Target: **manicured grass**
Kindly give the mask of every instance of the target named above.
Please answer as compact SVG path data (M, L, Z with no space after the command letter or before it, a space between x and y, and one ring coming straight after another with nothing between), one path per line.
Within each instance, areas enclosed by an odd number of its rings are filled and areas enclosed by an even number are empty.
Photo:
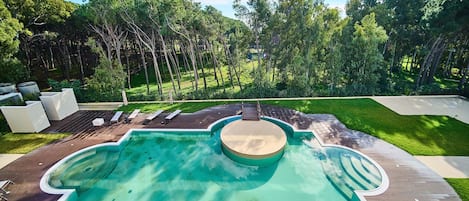
M403 116L397 114L376 102L370 99L338 99L336 100L328 99L326 100L303 100L281 101L263 101L262 104L276 105L297 110L306 113L326 113L333 114L349 128L367 133L382 139L395 145L414 155L440 155L463 156L469 156L469 136L467 132L469 129L469 125L449 117L443 116L429 116L425 115L409 116ZM168 104L132 104L118 109L129 112L137 108L142 109L143 112L149 112L161 109L172 111L180 108L184 112L194 112L204 108L222 104L226 104L226 102L206 102L202 103L177 103L172 105Z
M446 180L454 189L457 192L460 197L462 201L469 201L469 179L452 179L446 178Z
M376 102L370 99L342 99L338 100L314 100L292 101L272 101L262 102L265 104L271 104L294 109L306 113L330 113L334 115L349 128L367 133L380 138L397 146L414 155L440 155L463 156L469 156L469 136L467 132L469 129L469 125L445 116L430 116L426 115L406 116L399 115Z
M0 136L0 153L9 154L25 154L30 152L40 147L50 143L57 140L67 137L70 134L18 134L8 133Z

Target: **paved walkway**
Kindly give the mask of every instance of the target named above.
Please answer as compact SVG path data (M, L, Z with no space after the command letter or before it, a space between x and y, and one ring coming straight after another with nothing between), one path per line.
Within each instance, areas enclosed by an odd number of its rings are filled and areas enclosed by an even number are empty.
M23 156L25 154L0 154L0 169L6 166L10 163Z
M102 103L79 103L78 106L79 106L79 110L115 110L121 106L122 106L122 102L104 102Z
M372 99L385 106L397 113L401 115L444 115L452 117L461 121L469 125L469 101L459 96L386 96L381 96L379 97L372 97Z
M469 157L461 156L414 156L419 160L442 177L447 178L469 178Z

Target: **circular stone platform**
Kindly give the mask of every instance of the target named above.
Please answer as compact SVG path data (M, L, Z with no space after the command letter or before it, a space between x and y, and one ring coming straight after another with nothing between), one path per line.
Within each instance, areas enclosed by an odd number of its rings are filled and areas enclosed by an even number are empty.
M285 133L282 128L271 122L263 120L257 121L238 120L228 124L222 130L220 136L223 148L229 150L229 155L233 154L238 157L257 160L268 159L274 157L279 160L285 146L287 138Z

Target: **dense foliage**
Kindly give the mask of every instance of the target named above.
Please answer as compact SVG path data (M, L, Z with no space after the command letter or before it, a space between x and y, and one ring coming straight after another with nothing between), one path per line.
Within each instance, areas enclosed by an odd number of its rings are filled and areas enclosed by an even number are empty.
M48 79L65 84L61 81L80 82L81 101L118 100L120 91L126 87L132 100L216 98L367 95L420 94L469 94L467 79L469 70L469 25L469 1L427 0L404 1L390 0L351 0L347 2L345 17L335 8L330 8L322 0L306 0L272 1L262 0L234 1L233 6L240 21L224 17L219 11L210 6L202 8L200 4L187 0L91 0L86 4L78 5L62 0L0 0L0 71L0 82L18 82L30 79L35 80L43 87L49 87ZM89 37L97 42L90 46ZM96 52L96 48L102 49L102 54ZM138 91L130 88L143 88Z

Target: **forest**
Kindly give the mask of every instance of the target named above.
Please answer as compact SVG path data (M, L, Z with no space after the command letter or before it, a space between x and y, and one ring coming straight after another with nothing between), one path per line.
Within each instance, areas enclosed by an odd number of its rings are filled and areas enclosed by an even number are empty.
M0 82L17 83L32 80L36 81L43 90L57 90L63 87L73 87L80 102L106 101L121 101L121 91L125 89L130 100L287 97L382 95L454 94L469 96L469 11L469 1L455 0L348 0L345 15L320 0L233 0L233 6L238 20L224 17L221 12L210 6L204 7L190 0L93 0L81 5L62 0L0 0Z

